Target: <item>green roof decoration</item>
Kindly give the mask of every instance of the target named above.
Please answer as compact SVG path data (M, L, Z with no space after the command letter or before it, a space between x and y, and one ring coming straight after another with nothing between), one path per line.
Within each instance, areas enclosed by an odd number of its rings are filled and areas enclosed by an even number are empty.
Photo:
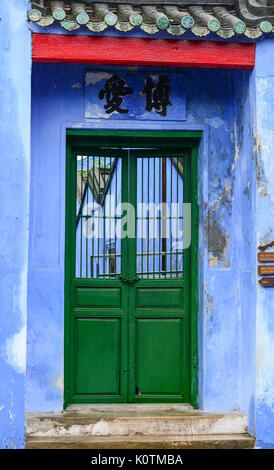
M174 36L182 36L188 29L196 36L201 37L214 33L225 40L235 36L243 35L252 39L256 39L262 35L274 32L274 11L273 0L151 0L146 1L114 0L109 3L88 0L76 1L67 0L63 1L39 0L31 0L28 12L28 19L42 27L49 26L55 22L68 31L75 31L81 27L85 27L94 32L101 32L108 27L113 27L122 32L127 32L136 27L151 35L164 30Z

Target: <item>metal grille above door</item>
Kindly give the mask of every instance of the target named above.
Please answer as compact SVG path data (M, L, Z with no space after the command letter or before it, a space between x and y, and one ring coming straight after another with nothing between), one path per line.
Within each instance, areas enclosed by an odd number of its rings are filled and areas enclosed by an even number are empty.
M179 203L183 201L183 157L167 157L138 157L137 162L137 274L142 278L164 279L182 277L183 273L183 242L182 238L183 226L183 204ZM181 232L181 240L179 236Z
M143 157L137 156L137 197L135 229L137 241L137 275L143 278L162 278L183 277L183 204L179 204L183 199L183 157ZM118 232L123 215L120 213L122 180L122 161L120 157L92 156L85 156L77 155L76 226L76 278L106 278L115 277L121 273L121 239ZM128 154L123 158L128 158L132 152L134 158L134 150L127 149Z
M117 222L122 217L116 215L116 209L121 203L121 189L122 185L121 174L121 158L115 157L99 156L97 151L95 156L77 156L77 187L76 212L76 278L109 278L121 273L121 239L117 238L117 234L115 229Z

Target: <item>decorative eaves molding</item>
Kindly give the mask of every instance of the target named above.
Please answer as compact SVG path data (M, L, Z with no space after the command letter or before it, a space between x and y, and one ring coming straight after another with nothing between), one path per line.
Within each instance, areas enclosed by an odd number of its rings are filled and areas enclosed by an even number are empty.
M148 0L149 4L143 1L119 0L112 0L111 3L106 3L101 0L94 1L88 0L77 1L67 0L63 1L39 0L31 0L28 14L29 20L42 27L57 23L66 30L75 31L83 25L93 32L100 32L111 26L122 32L128 32L137 26L149 34L154 34L162 30L166 30L170 34L174 36L182 36L188 29L195 35L201 37L206 36L211 32L226 40L236 35L244 35L249 38L255 39L265 34L274 32L274 9L272 0Z

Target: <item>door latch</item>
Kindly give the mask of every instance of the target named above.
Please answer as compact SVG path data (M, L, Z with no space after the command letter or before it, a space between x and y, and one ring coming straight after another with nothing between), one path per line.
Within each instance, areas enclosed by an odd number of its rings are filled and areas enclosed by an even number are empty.
M138 275L137 275L133 278L129 278L125 276L119 275L116 277L123 282L127 284L132 284L136 282L140 279Z

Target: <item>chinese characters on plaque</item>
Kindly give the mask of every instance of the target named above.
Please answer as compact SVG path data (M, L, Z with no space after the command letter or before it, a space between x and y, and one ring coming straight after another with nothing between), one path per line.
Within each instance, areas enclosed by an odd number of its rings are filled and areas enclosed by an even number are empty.
M172 104L169 98L170 93L169 76L167 75L160 75L157 83L156 84L150 76L146 78L146 84L144 88L140 93L146 95L146 110L151 112L154 107L156 112L162 116L166 116L167 112L167 106Z
M85 118L92 118L131 119L164 120L185 120L186 116L185 93L184 75L181 73L158 73L152 74L143 72L117 72L111 73L110 72L86 72L86 87Z
M105 98L106 102L104 106L107 114L109 114L115 111L122 114L124 113L128 113L128 108L120 108L123 101L123 97L127 96L133 92L132 88L127 86L125 80L118 75L113 75L109 78L105 82L104 88L101 89L99 93L99 99Z

